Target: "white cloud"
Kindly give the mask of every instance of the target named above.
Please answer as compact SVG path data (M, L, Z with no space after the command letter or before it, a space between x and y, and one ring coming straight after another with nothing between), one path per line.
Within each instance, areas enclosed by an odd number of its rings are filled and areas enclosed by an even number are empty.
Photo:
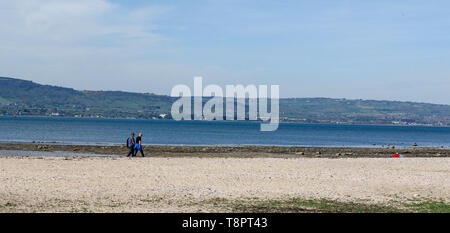
M123 90L139 92L152 92L167 94L172 86L181 83L191 84L193 75L203 75L207 82L220 82L226 80L231 83L242 82L242 77L255 76L255 71L249 68L230 71L222 67L198 64L194 65L171 58L172 53L175 58L181 52L161 45L169 39L156 32L158 25L153 23L171 9L165 7L152 5L135 9L124 8L104 0L54 0L31 1L27 0L7 1L0 0L0 75L28 79L40 83L72 87L77 89L110 90Z
M107 84L109 80L117 79L138 80L138 76L119 77L118 74L127 73L127 63L131 63L140 57L148 56L159 51L157 44L167 39L161 35L154 32L157 28L153 21L170 9L164 7L156 6L149 6L137 9L124 8L104 0L13 0L0 0L0 76L8 76L22 78L48 84L69 86L81 89L96 89L103 88L120 89L120 84L114 88ZM98 87L91 87L86 83L91 83Z
M67 43L76 41L76 42L88 40L106 40L112 35L123 38L142 38L154 40L156 35L151 32L155 27L148 20L152 18L152 14L158 15L165 8L157 7L148 7L144 9L130 10L125 10L115 5L104 0L60 0L56 1L52 0L37 1L29 0L17 0L13 1L0 1L0 24L1 34L9 38L16 37L15 39L23 40L27 39L28 44L45 41L50 43L61 42Z
M202 75L209 84L280 84L282 89L281 95L293 97L310 96L374 98L391 98L390 82L405 83L392 99L404 99L448 103L448 95L444 95L447 84L424 87L419 81L433 79L437 82L448 79L448 47L445 43L448 36L442 28L448 27L448 7L426 4L392 5L388 3L365 3L307 4L294 1L290 3L263 3L249 2L196 1L169 3L162 1L156 5L138 6L134 3L116 4L106 0L0 0L0 75L27 79L42 83L84 89L123 90L141 92L169 93L172 86L181 83L190 84L193 76ZM381 80L380 88L367 88L375 80Z

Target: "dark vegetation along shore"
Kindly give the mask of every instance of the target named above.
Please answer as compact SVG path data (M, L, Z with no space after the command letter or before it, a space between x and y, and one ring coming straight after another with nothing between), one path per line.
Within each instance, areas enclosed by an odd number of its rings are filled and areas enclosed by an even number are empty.
M251 158L353 158L359 158L363 157L374 158L386 158L391 157L395 153L399 153L409 157L450 157L450 150L446 148L420 147L408 148L374 148L352 147L309 147L287 146L181 146L159 145L144 145L146 156L155 157L218 157ZM79 145L30 144L14 143L0 143L0 150L48 151L46 152L59 151L88 154L113 155L127 155L128 149L124 146Z
M152 119L171 119L170 111L172 103L178 99L165 95L158 95L150 93L135 93L116 91L81 91L68 88L39 84L29 81L10 78L0 77L0 115L13 116L17 115L30 116L55 116L78 117L127 118ZM450 105L409 102L365 100L357 99L353 100L347 99L317 98L280 98L280 121L285 122L323 123L370 124L422 125L450 126ZM203 98L204 103L209 99Z

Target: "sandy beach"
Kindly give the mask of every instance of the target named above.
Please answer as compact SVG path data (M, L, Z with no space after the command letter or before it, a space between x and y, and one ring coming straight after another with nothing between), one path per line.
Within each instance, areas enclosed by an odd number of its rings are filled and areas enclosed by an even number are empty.
M438 200L448 203L450 199L450 158L404 158L400 159L386 158L265 158L256 156L255 158L191 157L152 157L148 158L78 157L0 157L0 212L222 212L233 211L231 202L242 200L280 200L292 198L301 198L307 200L322 199L370 204L378 204L415 199Z

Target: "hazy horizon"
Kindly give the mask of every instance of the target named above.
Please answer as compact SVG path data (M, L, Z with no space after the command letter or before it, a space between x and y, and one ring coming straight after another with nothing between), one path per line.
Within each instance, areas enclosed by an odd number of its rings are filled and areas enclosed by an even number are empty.
M282 1L167 1L81 0L20 0L12 1L0 0L0 76L29 80L40 84L66 87L78 90L107 90L168 95L174 85L185 84L193 88L193 76L203 76L204 86L214 83L223 87L227 84L280 84L280 98L335 98L403 101L442 104L450 105L450 53L449 34L445 32L450 26L450 3L445 1L382 1L372 2L350 1L318 1L312 2Z

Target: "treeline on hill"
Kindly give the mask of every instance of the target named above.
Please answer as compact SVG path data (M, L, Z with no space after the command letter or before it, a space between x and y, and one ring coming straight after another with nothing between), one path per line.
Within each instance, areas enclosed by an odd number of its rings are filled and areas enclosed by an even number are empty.
M116 91L80 91L68 88L38 84L30 81L0 77L0 115L21 115L83 117L132 118L151 119L160 118L171 119L170 112L172 103L178 99L163 95L148 94ZM322 123L379 124L417 124L450 125L450 105L445 105L409 102L364 100L357 100L322 98L282 98L280 102L280 120L287 122ZM209 99L205 98L204 103Z

